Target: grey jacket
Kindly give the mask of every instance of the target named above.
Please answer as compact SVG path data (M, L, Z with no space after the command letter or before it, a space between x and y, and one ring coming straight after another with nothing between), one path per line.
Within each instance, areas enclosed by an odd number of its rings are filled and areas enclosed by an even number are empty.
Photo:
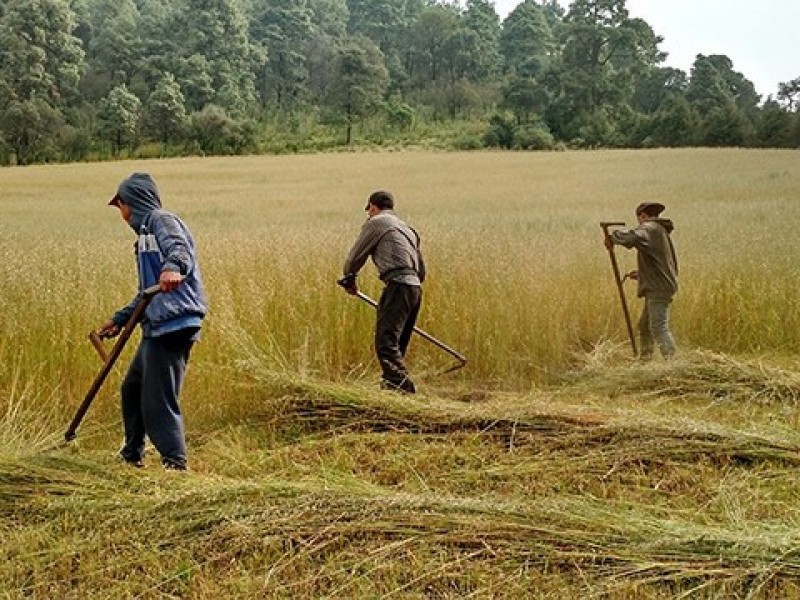
M345 275L356 275L371 255L381 278L385 283L394 282L418 286L425 280L425 265L420 249L420 236L391 210L384 210L366 221L344 264L343 271Z
M636 228L627 230L619 230L612 232L611 236L614 243L629 248L637 248L638 288L637 293L639 297L651 295L671 298L678 291L678 266L675 252L670 235L674 228L672 221L668 219L648 219L639 224Z

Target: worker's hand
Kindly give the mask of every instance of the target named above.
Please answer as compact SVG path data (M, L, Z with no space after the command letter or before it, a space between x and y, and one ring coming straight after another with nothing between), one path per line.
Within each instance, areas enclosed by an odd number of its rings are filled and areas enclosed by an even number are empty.
M356 280L356 276L353 274L347 274L336 282L349 294L352 295L356 295L358 292L358 288Z
M102 338L112 338L116 336L120 333L121 329L118 325L116 325L113 321L109 320L97 330L97 335Z
M605 237L604 235L604 244L607 250L611 251L612 249L613 251L614 244L612 239L610 235L606 235Z
M183 280L183 276L174 271L166 270L161 272L159 279L159 285L162 292L172 292L178 287Z
M633 280L637 281L639 277L638 274L638 270L633 270L628 273L627 273L626 277L632 280Z

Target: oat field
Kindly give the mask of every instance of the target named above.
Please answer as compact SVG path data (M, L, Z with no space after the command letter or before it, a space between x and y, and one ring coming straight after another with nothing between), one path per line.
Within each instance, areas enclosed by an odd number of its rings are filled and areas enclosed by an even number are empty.
M795 151L692 150L543 153L392 153L184 159L0 169L0 559L0 598L525 598L800 597L800 475L800 416L799 215L800 155ZM184 394L191 472L184 478L161 473L153 457L144 471L129 471L114 460L121 433L116 392L136 337L94 403L73 444L61 445L64 430L101 364L86 337L135 292L134 234L107 203L120 180L134 171L149 171L159 184L164 205L184 218L196 237L211 306L202 341L194 351ZM335 286L345 256L363 221L365 198L378 187L394 192L398 213L421 233L429 274L419 326L468 357L467 368L444 375L453 358L416 337L408 360L422 393L411 399L377 391L378 370L371 350L373 311ZM644 200L658 200L675 223L681 289L672 309L679 360L642 365L633 361L599 221L635 221L632 207ZM363 291L376 298L381 285L369 264L359 277ZM634 268L634 253L616 250L623 271ZM627 298L635 318L640 306L630 286Z

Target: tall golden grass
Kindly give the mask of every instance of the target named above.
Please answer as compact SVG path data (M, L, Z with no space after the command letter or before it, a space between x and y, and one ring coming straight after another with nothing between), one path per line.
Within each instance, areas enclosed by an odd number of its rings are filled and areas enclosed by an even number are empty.
M340 380L374 373L371 351L372 310L343 294L335 284L345 254L362 224L364 197L378 187L395 192L398 213L420 230L430 271L420 325L470 358L470 366L458 376L471 382L517 389L548 380L568 363L572 354L609 340L625 344L626 335L608 258L601 242L600 220L633 220L632 207L646 198L664 202L676 224L675 239L681 266L681 289L673 309L676 336L682 348L699 347L721 352L793 355L800 349L800 330L795 302L799 290L793 233L799 217L792 207L800 190L800 159L794 151L684 150L675 151L532 154L350 154L319 156L194 159L7 169L0 172L0 303L3 364L25 363L71 388L77 367L85 367L84 334L132 295L135 277L130 250L132 234L106 202L121 178L135 170L151 171L160 185L165 205L185 218L197 238L212 309L198 364L230 365L253 349L269 355L276 368ZM424 375L448 365L448 357L420 340L412 346L413 369ZM366 267L361 283L372 296L380 293L373 269ZM633 252L617 251L623 270L634 266ZM629 302L635 318L640 306L629 283Z
M797 500L800 412L797 240L800 154L787 151L663 150L553 153L399 153L194 159L0 169L0 559L0 594L9 597L261 597L520 598L800 597ZM212 307L202 341L194 352L184 396L192 474L179 479L155 470L127 471L113 459L120 433L116 390L131 349L126 351L70 447L59 447L64 430L100 364L85 336L134 294L133 234L107 202L121 179L137 169L154 174L167 207L182 216L195 234ZM372 347L373 310L338 289L341 264L363 221L364 198L377 187L393 191L399 214L420 231L430 272L419 325L469 357L467 368L441 376L453 360L419 338L411 346L410 364L423 394L403 399L379 391ZM633 220L633 206L647 199L666 203L681 267L681 290L672 308L679 360L633 363L599 221ZM381 286L370 265L360 277L363 290L377 297ZM634 254L618 249L623 271L634 267ZM637 316L640 304L629 287L630 310Z

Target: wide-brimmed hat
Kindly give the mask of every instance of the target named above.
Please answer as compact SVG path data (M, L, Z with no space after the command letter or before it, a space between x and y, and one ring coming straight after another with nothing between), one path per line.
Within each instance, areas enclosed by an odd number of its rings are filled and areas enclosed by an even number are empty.
M665 209L665 205L660 203L654 202L643 202L638 205L635 210L635 215L640 215L638 214L644 213L649 216L654 218L659 216Z

